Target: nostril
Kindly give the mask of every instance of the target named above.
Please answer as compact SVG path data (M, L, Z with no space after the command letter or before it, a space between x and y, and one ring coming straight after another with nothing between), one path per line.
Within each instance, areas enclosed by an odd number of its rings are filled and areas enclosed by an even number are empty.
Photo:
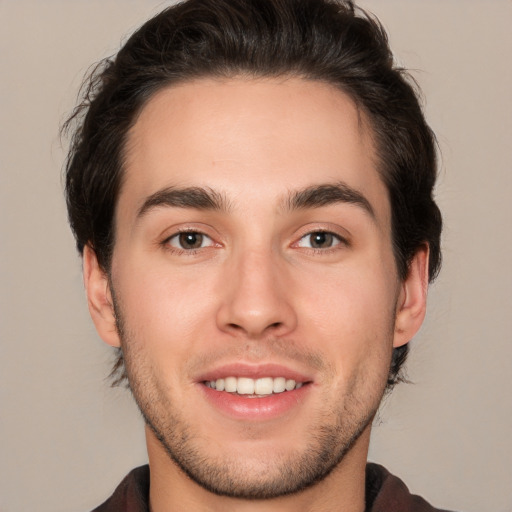
M262 331L268 332L269 331L275 331L281 328L284 324L281 322L273 322L275 323L268 324ZM232 331L244 331L246 330L243 326L236 323L230 323L226 326Z

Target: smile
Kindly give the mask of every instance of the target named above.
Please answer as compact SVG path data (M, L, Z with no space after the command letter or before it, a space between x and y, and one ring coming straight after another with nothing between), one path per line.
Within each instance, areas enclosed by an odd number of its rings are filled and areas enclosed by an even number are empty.
M237 377L232 376L204 382L207 387L220 391L242 395L247 395L251 397L266 397L271 395L299 389L303 386L303 382L297 382L292 379L287 379L284 377L266 377L255 379L244 377Z

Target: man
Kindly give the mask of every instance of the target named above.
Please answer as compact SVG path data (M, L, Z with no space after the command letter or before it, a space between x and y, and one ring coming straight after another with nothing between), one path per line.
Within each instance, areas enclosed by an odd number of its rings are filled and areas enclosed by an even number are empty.
M427 287L439 270L441 217L432 196L436 176L435 145L405 71L395 68L384 31L377 21L347 2L308 0L190 0L161 12L137 31L114 58L95 71L83 101L70 121L78 121L67 164L67 197L70 222L83 258L84 278L91 315L101 338L119 351L113 374L115 384L126 380L145 419L149 466L133 470L98 511L236 510L323 511L434 511L422 498L410 495L403 483L380 466L366 463L372 421L384 393L398 381L408 345L424 319Z

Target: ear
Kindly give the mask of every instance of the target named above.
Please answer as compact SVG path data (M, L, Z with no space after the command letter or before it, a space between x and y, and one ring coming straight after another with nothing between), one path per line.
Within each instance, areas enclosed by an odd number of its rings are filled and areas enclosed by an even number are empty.
M425 316L428 284L428 266L429 254L428 245L423 245L416 253L410 263L406 279L402 282L397 307L393 345L395 348L404 345L410 341L418 331L422 324Z
M111 291L109 281L106 274L99 265L95 251L89 245L85 245L83 255L83 276L90 314L99 335L106 343L114 347L120 347L121 345L119 336L117 331Z

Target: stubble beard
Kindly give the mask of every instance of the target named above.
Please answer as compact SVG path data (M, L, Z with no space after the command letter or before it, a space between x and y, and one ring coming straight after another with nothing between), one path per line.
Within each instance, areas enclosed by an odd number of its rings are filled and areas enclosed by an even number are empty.
M168 393L164 392L155 381L148 365L144 363L144 356L137 343L126 331L119 305L115 304L117 328L122 341L123 356L130 389L145 421L174 464L195 483L216 495L249 500L266 500L301 492L326 478L341 462L374 418L385 390L386 378L370 403L364 393L360 394L361 384L367 377L359 375L355 382L348 386L348 391L340 400L337 410L333 407L322 415L314 426L308 430L309 440L305 448L300 452L279 455L267 454L264 461L260 459L258 466L263 464L265 468L254 472L242 457L230 458L228 446L225 451L226 456L215 458L205 451L198 440L200 436L181 414L178 407L173 405Z
M229 447L226 448L226 457L215 459L202 452L203 445L199 446L193 427L185 422L183 418L168 412L174 410L170 402L165 409L168 418L164 421L158 407L154 407L144 399L147 390L142 390L140 386L134 385L132 392L146 423L174 463L191 479L203 488L217 495L242 499L259 500L272 499L300 492L325 479L340 463L373 419L376 409L370 411L357 422L348 414L339 414L337 421L332 425L321 424L312 429L307 447L302 451L283 456L268 454L264 469L253 470L254 463L246 464L244 460L236 459L229 456ZM259 459L257 466L261 467L263 461Z

